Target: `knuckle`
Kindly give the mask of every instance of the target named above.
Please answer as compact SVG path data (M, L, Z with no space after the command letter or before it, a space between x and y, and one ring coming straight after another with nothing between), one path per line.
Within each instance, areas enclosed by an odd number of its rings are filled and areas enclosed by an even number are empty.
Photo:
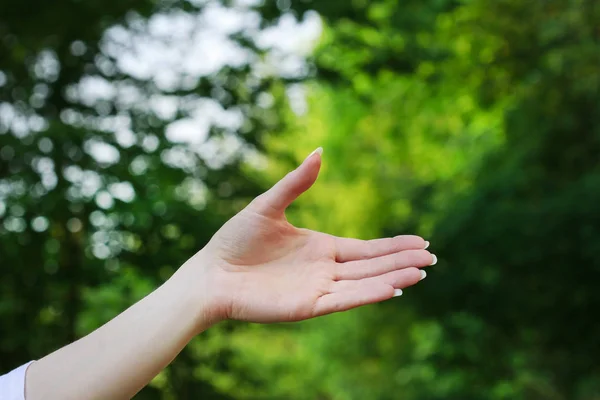
M332 278L331 280L332 282L336 282L342 279L343 275L343 273L341 269L341 265L338 263L332 263L331 267L329 267Z
M266 196L267 198L266 193L263 193L256 197L250 202L249 207L256 208L261 208L265 205L267 201Z
M363 248L362 252L361 250L360 252L360 256L359 258L363 260L369 260L375 257L376 251L375 249L376 245L373 241L368 241L366 242L362 242L355 244L358 246Z
M401 257L402 261L404 267L417 267L427 265L430 263L431 257L427 251L421 250L409 250L402 253L403 257Z

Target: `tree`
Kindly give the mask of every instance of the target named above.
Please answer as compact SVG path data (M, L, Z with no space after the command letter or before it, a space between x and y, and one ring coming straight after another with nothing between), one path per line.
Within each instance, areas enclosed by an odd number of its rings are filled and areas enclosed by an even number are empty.
M30 359L38 358L97 327L146 293L207 242L215 230L261 188L244 177L242 167L261 150L263 132L279 130L278 110L287 82L302 79L303 71L281 77L277 69L268 70L268 48L257 44L260 32L278 21L262 19L251 6L228 2L178 1L128 1L111 4L63 0L58 2L5 2L0 20L0 263L1 284L0 315L3 328L0 338L0 367L4 372ZM191 347L139 397L154 398L205 396L224 399L202 373L198 380L193 368L199 361L217 369L227 365L228 354L202 353ZM227 59L195 58L193 43L213 43L208 39L219 40ZM222 18L234 21L217 33L206 31L210 21ZM189 56L180 63L160 68L174 52L185 50ZM188 132L205 124L207 132ZM222 326L222 333L233 327Z
M316 375L318 384L307 398L356 399L360 398L477 399L597 398L600 392L596 362L598 329L592 314L598 302L594 284L597 272L594 256L598 232L598 171L597 167L599 78L596 69L598 49L598 7L591 2L526 3L517 1L449 3L420 2L421 7L382 1L341 5L328 2L308 5L318 7L327 25L325 43L316 54L318 85L314 85L309 115L286 136L273 139L272 147L280 150L285 139L325 147L326 172L295 217L309 226L336 232L352 232L366 237L417 231L427 236L440 260L425 282L395 302L318 322L297 338L296 360L307 372L306 387ZM285 364L291 353L282 351L270 365ZM402 68L390 61L401 55L411 60ZM401 26L394 17L399 15L416 23ZM408 50L399 52L397 43L417 43ZM368 19L387 6L380 20Z

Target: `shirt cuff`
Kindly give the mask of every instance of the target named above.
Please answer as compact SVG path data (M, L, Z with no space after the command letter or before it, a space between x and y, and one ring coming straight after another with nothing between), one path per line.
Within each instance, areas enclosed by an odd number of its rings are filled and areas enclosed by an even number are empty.
M33 361L23 365L4 375L0 376L0 398L3 400L25 400L25 378L27 369L33 362Z

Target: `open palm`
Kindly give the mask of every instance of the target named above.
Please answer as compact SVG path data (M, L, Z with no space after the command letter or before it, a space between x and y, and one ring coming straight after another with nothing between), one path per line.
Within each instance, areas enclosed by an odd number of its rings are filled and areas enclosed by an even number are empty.
M285 209L301 194L312 186L318 175L321 163L320 151L316 151L307 158L301 166L287 175L270 190L257 198L247 207L223 226L213 238L205 250L210 254L212 271L220 285L229 288L220 298L220 307L225 318L258 322L296 321L385 300L402 293L401 289L416 283L426 275L419 268L434 264L436 257L426 250L427 242L417 236L405 236L367 241L339 237L295 227L285 219Z

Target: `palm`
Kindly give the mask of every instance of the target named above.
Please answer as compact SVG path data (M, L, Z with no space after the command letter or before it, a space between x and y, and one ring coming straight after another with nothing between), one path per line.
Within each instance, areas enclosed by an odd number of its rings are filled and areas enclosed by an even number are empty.
M424 250L425 240L415 236L408 236L370 241L340 238L317 232L297 228L288 223L284 215L285 208L301 193L310 187L316 178L320 164L320 157L314 156L224 225L211 242L210 246L219 262L219 269L235 287L227 305L227 318L263 322L295 321L346 309L391 298L397 289L412 285L423 277L417 268L432 264L432 255Z

